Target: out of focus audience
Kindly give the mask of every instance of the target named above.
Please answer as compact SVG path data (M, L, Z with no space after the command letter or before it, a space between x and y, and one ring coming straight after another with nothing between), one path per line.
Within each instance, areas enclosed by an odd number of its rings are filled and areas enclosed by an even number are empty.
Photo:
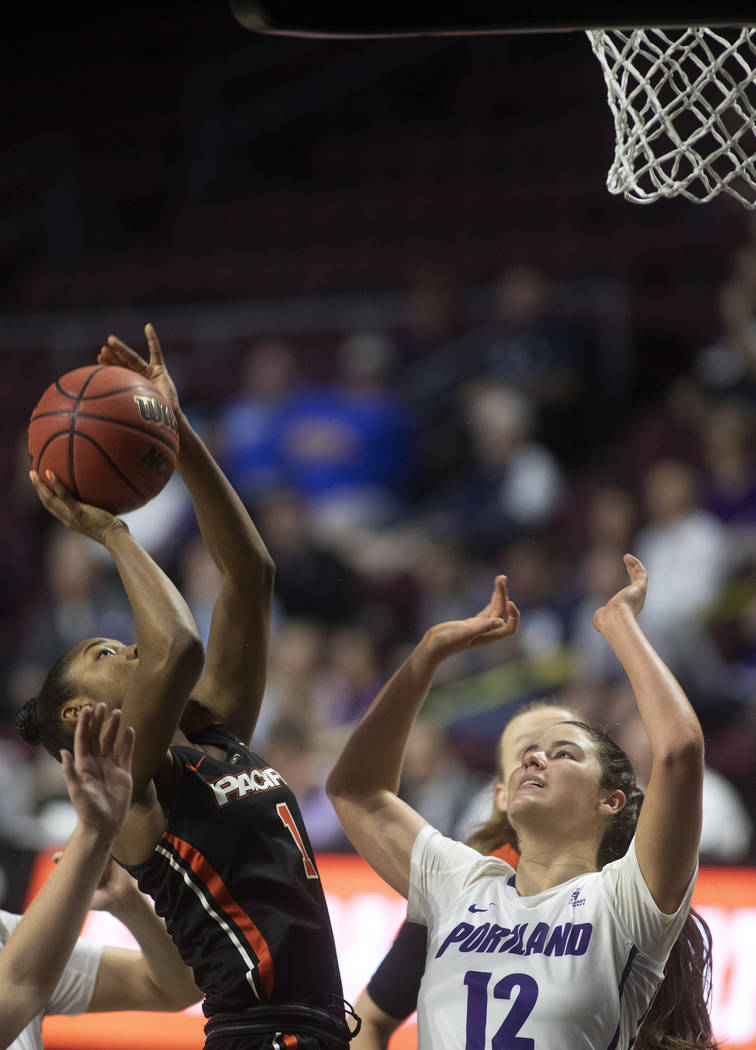
M651 577L644 626L691 696L706 726L708 759L702 857L716 863L756 862L753 831L756 809L756 471L754 454L756 269L751 248L738 258L721 296L722 334L717 344L702 348L663 389L630 402L608 430L591 430L596 416L582 414L594 391L582 332L559 314L547 277L531 266L505 267L495 287L495 310L468 305L455 275L441 264L419 268L406 288L406 316L391 330L360 328L333 341L330 375L314 380L293 338L252 340L222 402L204 407L204 424L227 471L250 508L278 567L266 696L255 744L296 788L313 844L318 850L349 849L323 790L324 778L350 726L361 716L411 639L434 622L463 616L486 603L494 573L506 572L523 624L504 666L494 647L449 660L412 740L401 793L444 831L466 835L470 799L487 787L498 720L510 706L546 693L609 725L644 772L649 753L615 661L592 627L593 612L623 581L622 553L630 549L644 561ZM41 684L41 676L60 651L85 634L131 638L130 614L110 571L89 542L47 522L23 492L21 456L11 492L15 526L8 530L7 580L27 582L4 596L3 723L0 734L6 788L0 794L0 838L31 843L60 839L66 829L64 788L56 763L28 754L12 732L13 711ZM177 575L205 638L218 576L191 529L184 529L178 500L170 538L156 530L154 546L168 571ZM156 502L133 527L152 528Z

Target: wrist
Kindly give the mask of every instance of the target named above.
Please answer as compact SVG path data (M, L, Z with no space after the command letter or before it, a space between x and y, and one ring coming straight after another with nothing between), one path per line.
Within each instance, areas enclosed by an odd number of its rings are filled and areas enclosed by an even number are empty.
M131 535L127 525L121 518L115 517L108 526L103 535L101 541L104 546L110 551L113 545L117 543L124 535Z
M85 850L94 860L102 857L106 858L110 856L115 834L88 823L79 818L69 840L69 844L75 843L79 847Z
M113 901L107 906L107 911L128 927L150 907L145 896L134 886L127 891L124 895Z
M617 603L611 603L600 608L595 612L593 620L594 627L604 635L615 627L619 628L638 621L635 613L628 603L624 602Z

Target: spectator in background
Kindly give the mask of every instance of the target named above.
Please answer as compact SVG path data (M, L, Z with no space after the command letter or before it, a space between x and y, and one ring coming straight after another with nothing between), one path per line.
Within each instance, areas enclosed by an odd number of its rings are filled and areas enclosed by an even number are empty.
M429 355L435 360L436 352L469 330L470 319L462 288L455 272L444 263L428 262L414 268L409 275L405 288L405 316L397 331L401 367L428 361Z
M702 478L702 507L727 525L730 535L743 553L756 550L756 445L754 439L756 432L756 404L752 406L740 400L729 399L711 410L701 430L705 471Z
M694 375L712 393L738 396L750 401L756 401L756 238L742 246L733 256L731 274L718 293L718 303L721 331L718 338L700 350L694 359Z
M399 796L444 834L453 837L462 833L461 822L465 819L471 797L483 791L487 785L486 779L476 773L456 755L448 731L427 716L419 718L414 725L408 741L399 792Z
M310 728L299 720L284 716L274 721L267 731L265 748L267 759L274 768L281 772L290 788L295 792L313 849L322 852L351 852L351 847L325 791L325 781L334 758L329 750L319 746Z
M730 536L722 522L701 506L699 473L689 464L677 459L662 459L646 471L642 486L645 520L637 535L636 548L654 582L649 592L643 615L645 625L654 635L661 655L689 690L691 700L707 731L733 715L733 682L712 640L707 619L728 577L731 567Z
M130 609L119 588L111 566L104 563L91 539L56 524L49 531L44 553L42 586L37 593L35 602L27 608L22 627L19 631L12 678L15 685L12 701L16 708L40 687L49 667L58 655L80 639L82 632L89 636L112 637L127 635L133 631L133 621Z
M527 397L511 386L480 382L465 388L459 403L459 411L466 425L469 454L465 467L439 496L438 504L445 512L451 529L462 536L467 550L476 552L477 557L489 557L521 535L552 526L563 508L566 492L565 478L557 458L533 436L533 405Z
M534 415L533 433L564 461L573 461L584 448L586 439L587 395L590 385L590 357L587 337L557 306L553 286L543 271L536 266L520 263L506 267L496 278L494 294L494 316L476 336L478 371L493 380L516 388L532 402Z
M309 508L301 495L293 490L279 488L271 491L256 504L256 516L263 536L276 564L276 589L274 605L277 612L294 619L315 619L329 625L344 624L354 619L359 612L360 578L337 549L313 530Z
M219 460L234 486L246 502L255 501L271 489L281 484L281 468L278 445L278 430L281 413L298 388L296 355L292 346L284 340L265 339L253 342L243 359L239 383L220 413L217 423L217 439Z
M290 398L281 416L277 439L283 483L298 493L310 513L314 528L335 537L354 528L381 528L398 517L404 508L413 450L412 419L390 384L396 346L387 336L376 332L358 332L346 338L338 348L340 377L331 384L307 387Z

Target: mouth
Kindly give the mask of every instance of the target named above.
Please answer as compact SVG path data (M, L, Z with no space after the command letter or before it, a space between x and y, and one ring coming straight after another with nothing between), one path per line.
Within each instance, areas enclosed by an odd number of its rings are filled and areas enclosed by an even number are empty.
M520 782L520 787L527 786L533 786L541 789L545 787L544 783L540 780L536 778L532 777L527 777Z

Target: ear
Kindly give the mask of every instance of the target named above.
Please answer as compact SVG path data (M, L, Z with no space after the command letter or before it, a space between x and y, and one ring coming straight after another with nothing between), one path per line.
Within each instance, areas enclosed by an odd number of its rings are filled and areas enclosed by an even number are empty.
M75 724L78 719L79 713L82 707L86 705L84 700L75 699L66 703L61 710L60 715L62 721Z
M508 789L505 783L498 781L494 787L494 810L503 814L507 813L508 797Z
M599 814L606 817L614 816L623 809L627 801L626 796L621 790L617 789L610 792L604 800L599 803Z

